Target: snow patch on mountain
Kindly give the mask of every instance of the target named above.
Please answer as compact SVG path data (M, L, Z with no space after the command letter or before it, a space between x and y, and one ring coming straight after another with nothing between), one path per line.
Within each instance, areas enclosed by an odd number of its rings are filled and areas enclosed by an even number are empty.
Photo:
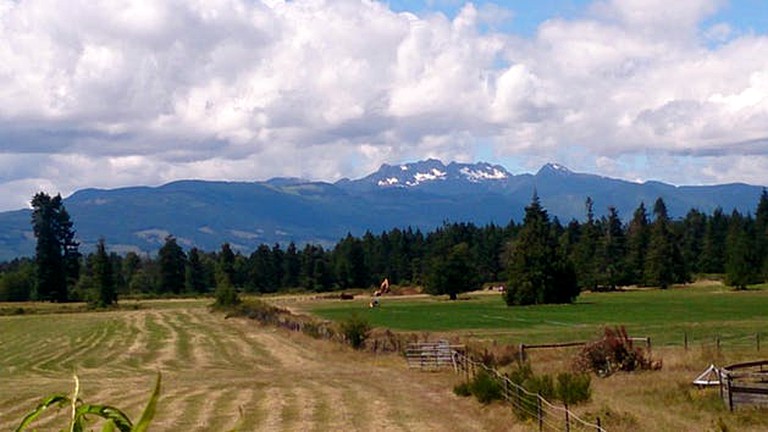
M509 176L507 172L494 167L484 167L484 169L472 169L468 167L463 167L458 171L462 174L470 181L476 183L485 180L501 180L505 179Z
M399 184L399 179L395 177L389 177L391 178L386 178L382 180L379 180L377 183L378 186L394 186Z
M434 168L430 171L425 173L417 173L413 175L414 181L405 182L409 186L415 186L419 184L424 182L437 180L441 180L445 179L447 173L438 169Z

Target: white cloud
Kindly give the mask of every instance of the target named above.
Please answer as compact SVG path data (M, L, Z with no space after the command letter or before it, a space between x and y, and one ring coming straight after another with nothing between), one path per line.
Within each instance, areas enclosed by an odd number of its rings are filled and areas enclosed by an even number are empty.
M727 21L702 27L722 6L722 1L610 0L594 2L580 18L547 20L530 39L493 31L494 25L518 14L493 5L464 5L457 15L394 13L384 3L367 0L70 1L65 6L55 0L0 0L0 210L22 207L39 187L66 194L80 188L160 183L180 178L249 180L281 175L331 180L365 174L382 163L436 156L446 160L474 160L481 146L493 146L491 153L529 165L554 159L571 167L614 175L631 166L632 177L703 182L740 180L767 184L761 173L768 161L768 61L768 37L735 32ZM679 156L698 163L663 171L657 160ZM625 162L638 155L649 159L645 168ZM717 162L722 155L734 164L726 166Z

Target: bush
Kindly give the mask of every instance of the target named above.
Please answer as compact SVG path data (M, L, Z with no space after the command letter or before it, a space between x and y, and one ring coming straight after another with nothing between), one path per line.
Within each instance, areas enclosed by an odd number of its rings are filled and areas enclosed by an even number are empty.
M372 327L366 319L356 314L353 314L340 323L341 332L344 336L346 341L355 349L361 349L364 345L366 340L369 336Z
M495 400L500 400L502 397L502 385L488 371L481 369L469 384L469 390L482 404L487 404Z
M220 308L229 308L240 304L240 299L236 291L229 280L226 278L220 278L214 293L215 299L215 307Z
M557 381L556 397L567 405L572 405L588 401L591 397L591 377L587 374L572 374L567 372L558 374Z
M557 376L556 382L550 374L535 375L529 363L522 363L507 374L507 378L513 383L526 390L530 394L520 391L513 390L511 395L513 399L512 404L516 414L521 420L531 418L538 410L537 395L549 401L559 400L568 405L572 405L589 400L591 396L591 380L589 375L583 374L562 373Z
M459 395L457 396L467 397L472 395L472 391L471 388L470 383L466 382L462 382L462 383L456 385L453 389L454 394Z
M634 346L624 327L620 326L613 329L606 327L602 339L588 344L584 347L575 361L575 369L586 372L590 371L595 373L599 376L608 376L618 371L624 371L629 372L637 370L656 370L661 368L661 362L652 360L649 354L643 348Z

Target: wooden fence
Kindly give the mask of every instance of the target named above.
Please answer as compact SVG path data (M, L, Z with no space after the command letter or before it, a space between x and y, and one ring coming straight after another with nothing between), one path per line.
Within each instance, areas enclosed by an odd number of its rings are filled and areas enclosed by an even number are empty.
M762 360L753 362L741 363L728 366L719 369L720 385L720 390L721 396L731 411L742 406L768 406L768 360Z
M468 381L480 370L486 371L490 377L497 381L502 389L502 396L505 401L511 404L518 416L525 419L533 419L538 432L583 432L607 432L602 426L599 418L593 423L587 422L576 415L565 406L561 407L551 403L538 394L530 392L496 370L478 362L474 361L462 353L455 351L453 363L456 372L463 374Z

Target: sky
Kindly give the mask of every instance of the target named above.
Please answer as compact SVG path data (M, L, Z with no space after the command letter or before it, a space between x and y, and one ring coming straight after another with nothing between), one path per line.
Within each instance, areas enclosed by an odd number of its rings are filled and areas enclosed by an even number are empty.
M448 161L499 163L514 173L534 172L547 161L563 164L572 170L635 181L655 180L683 186L737 182L768 186L768 9L763 0L509 0L505 1L413 0L0 0L0 211L24 208L37 191L66 196L80 189L162 184L179 179L254 181L280 176L326 181L363 177L385 163L394 164L432 158Z

